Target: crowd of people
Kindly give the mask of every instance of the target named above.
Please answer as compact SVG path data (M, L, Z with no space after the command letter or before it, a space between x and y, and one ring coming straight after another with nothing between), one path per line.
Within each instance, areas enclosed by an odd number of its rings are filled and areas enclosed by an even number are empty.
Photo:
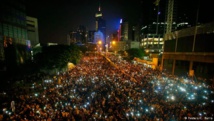
M170 121L184 120L192 118L196 118L214 120L213 106L214 102L214 91L212 87L202 82L195 82L194 80L183 77L172 76L162 71L152 69L143 64L138 63L134 64L124 60L118 59L117 56L111 55L107 57L100 55L89 55L83 57L80 63L76 65L73 69L62 73L53 78L45 79L40 83L33 83L30 89L25 90L21 89L8 100L4 100L5 106L2 110L3 118L4 120L25 121L32 121L43 120L49 121L53 120L78 121L94 121L98 120L107 121Z

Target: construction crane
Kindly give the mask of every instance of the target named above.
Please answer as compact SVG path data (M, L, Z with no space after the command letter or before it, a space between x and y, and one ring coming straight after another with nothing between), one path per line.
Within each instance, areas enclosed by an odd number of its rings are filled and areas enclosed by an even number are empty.
M159 16L159 4L160 0L156 0L153 4L155 4L156 7L157 5L157 16L156 29L156 35L158 35L158 30Z
M170 34L172 30L173 18L174 0L167 0L168 2L167 10L166 17L166 25L167 23L166 27L166 31L165 31L163 40L165 41L166 40L170 37ZM162 58L160 70L164 69L163 68L163 58ZM156 4L155 3L156 6L159 5L160 0L156 0L155 2ZM164 49L164 44L163 46L163 51Z
M171 38L172 27L173 21L173 13L174 7L173 9L174 5L174 0L168 0L167 12L166 17L166 22L167 26L166 24L166 30L164 34L166 34L164 36L164 40L169 40L167 39Z
M168 0L168 4L167 13L167 21L166 34L170 33L172 30L173 16L173 12L174 0Z
M167 23L165 34L169 34L172 30L173 16L173 12L174 0L168 0L167 12L166 17L167 15L166 19L167 18L166 22L167 20L166 24ZM156 34L158 34L158 24L159 14L158 16L159 10L159 4L160 0L155 0L154 4L156 5L154 6L158 6L157 21Z

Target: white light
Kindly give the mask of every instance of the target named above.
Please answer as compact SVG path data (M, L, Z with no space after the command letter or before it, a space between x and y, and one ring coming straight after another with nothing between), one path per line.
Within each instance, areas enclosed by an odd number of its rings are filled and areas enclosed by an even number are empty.
M170 97L172 98L170 99L175 100L175 97L173 96Z
M132 111L131 113L132 117L134 115Z
M186 92L186 89L182 87L180 87L180 89L182 92Z

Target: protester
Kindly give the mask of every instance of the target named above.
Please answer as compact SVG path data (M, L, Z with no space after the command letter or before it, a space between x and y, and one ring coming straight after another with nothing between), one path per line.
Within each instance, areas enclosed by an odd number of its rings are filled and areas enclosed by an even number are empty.
M10 101L15 101L11 105L12 109L5 106L3 110L4 120L12 120L16 121L21 120L30 120L28 121L45 120L49 121L53 120L82 121L102 120L107 121L125 120L134 121L142 120L146 121L153 120L161 121L176 120L184 120L191 117L202 117L200 118L208 117L213 118L213 106L214 100L213 95L214 93L212 88L204 83L200 82L191 82L188 78L172 76L164 72L161 72L148 67L142 64L133 64L124 60L119 60L115 55L109 55L107 59L100 55L92 56L94 55L84 56L78 65L70 71L59 74L56 79L43 80L43 84L33 83L30 89L24 89L20 88L19 92L16 92ZM4 103L9 102L6 99Z

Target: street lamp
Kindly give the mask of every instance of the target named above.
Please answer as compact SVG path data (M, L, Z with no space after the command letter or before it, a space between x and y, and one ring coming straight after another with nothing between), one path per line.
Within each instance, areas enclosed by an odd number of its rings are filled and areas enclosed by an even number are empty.
M114 41L111 43L114 45L117 43Z
M99 51L99 48L102 48L101 44L102 46L102 41L100 39L98 42L98 46L97 44L98 48ZM101 51L103 49L100 49L100 53Z
M102 43L101 39L100 41L99 39L98 44L101 45Z

